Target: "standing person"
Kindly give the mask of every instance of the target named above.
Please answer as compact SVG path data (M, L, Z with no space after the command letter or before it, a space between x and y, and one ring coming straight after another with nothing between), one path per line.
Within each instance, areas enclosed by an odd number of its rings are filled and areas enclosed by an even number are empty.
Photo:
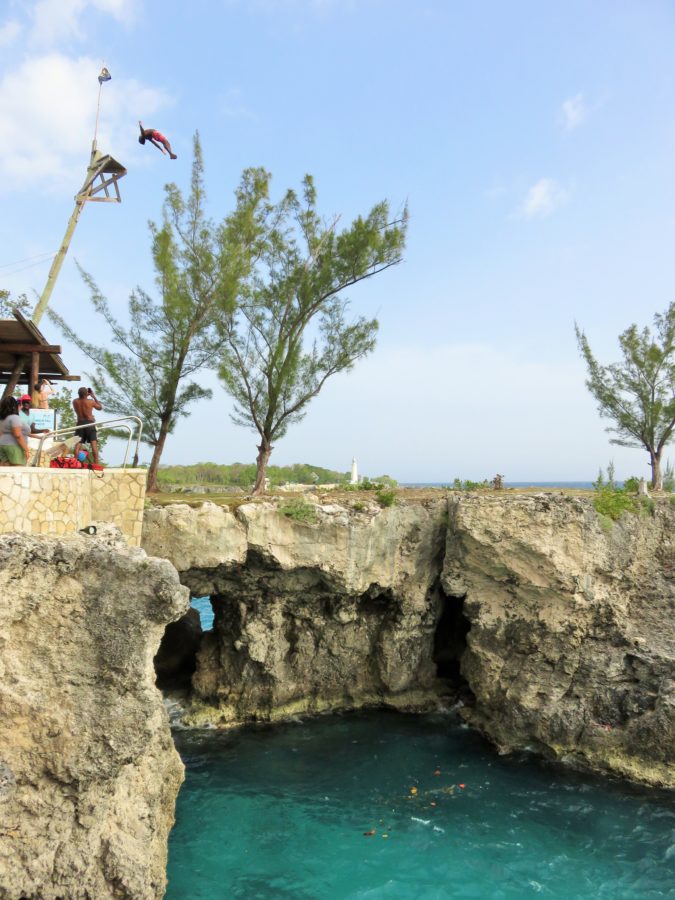
M39 395L37 404L37 408L42 409L49 409L49 397L56 392L47 378L43 378L34 386Z
M102 410L103 408L91 388L79 387L78 396L73 402L73 406L77 419L77 434L81 442L87 443L91 445L94 464L99 464L97 434L93 410Z
M0 401L0 465L4 466L8 465L19 466L28 465L30 458L30 452L27 439L30 430L29 426L23 423L18 414L18 404L16 398L9 396Z
M143 146L147 139L164 154L167 150L172 160L177 159L177 155L172 152L171 146L167 138L158 131L150 128L144 128L142 123L139 119L140 136L138 140Z
M23 423L29 427L29 434L33 436L47 433L51 430L47 428L42 429L38 429L35 424L34 417L31 411L32 402L32 398L30 394L25 394L19 398L19 407L18 414Z

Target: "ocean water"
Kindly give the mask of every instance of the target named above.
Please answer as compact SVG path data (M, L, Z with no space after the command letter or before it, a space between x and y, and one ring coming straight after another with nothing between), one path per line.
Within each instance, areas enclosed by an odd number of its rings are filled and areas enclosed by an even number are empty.
M199 611L201 626L204 631L212 629L214 619L214 615L209 596L198 598L193 598L191 601L191 606Z
M540 488L542 491L560 489L585 489L590 490L594 487L592 481L550 481L544 482L521 481L517 482L504 482L504 488ZM447 482L418 483L401 483L401 487L417 488L434 487L447 487L451 485L451 480ZM622 486L623 482L617 481L617 486Z
M176 742L188 771L177 802L177 822L170 836L167 899L346 898L530 898L675 898L675 809L670 796L540 763L526 755L498 756L487 743L449 714L415 716L374 711L229 732L176 732Z

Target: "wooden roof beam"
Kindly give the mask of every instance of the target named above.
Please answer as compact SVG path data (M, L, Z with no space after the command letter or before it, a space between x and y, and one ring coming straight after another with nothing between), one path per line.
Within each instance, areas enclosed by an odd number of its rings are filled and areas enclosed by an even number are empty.
M5 343L0 341L0 353L9 353L24 354L36 352L41 354L46 353L53 353L60 354L62 350L60 345L41 344Z

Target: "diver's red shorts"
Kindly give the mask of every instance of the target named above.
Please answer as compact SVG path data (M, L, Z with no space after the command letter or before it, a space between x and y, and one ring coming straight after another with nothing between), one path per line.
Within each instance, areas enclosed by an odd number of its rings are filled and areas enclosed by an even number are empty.
M167 140L166 139L161 133L153 129L152 134L152 138L156 141L162 143Z

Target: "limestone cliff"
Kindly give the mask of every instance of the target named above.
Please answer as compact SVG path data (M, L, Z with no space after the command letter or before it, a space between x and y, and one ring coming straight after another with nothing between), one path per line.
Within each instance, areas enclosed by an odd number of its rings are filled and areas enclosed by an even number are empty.
M368 703L385 703L412 708L426 703L437 679L432 654L439 599L438 590L446 525L446 502L440 499L427 505L399 506L384 511L370 503L359 513L334 505L316 506L317 522L303 523L283 516L272 503L241 505L235 514L206 503L198 511L182 506L147 511L143 542L149 553L166 555L181 570L181 577L195 595L210 594L215 611L214 631L204 635L193 680L193 705L187 721L223 724L253 719L268 720L299 712L351 708Z
M243 505L234 513L207 503L197 510L182 505L147 511L142 545L153 555L164 555L174 563L195 596L210 594L215 612L214 630L204 635L198 655L189 720L196 723L224 724L375 703L416 710L434 705L460 671L467 695L462 715L504 749L526 748L651 783L671 784L675 747L673 681L673 544L675 508L665 500L643 515L626 515L614 525L598 517L590 499L551 494L438 494L434 500L405 500L386 510L369 501L317 504L313 522L285 517L272 503Z
M451 501L443 586L447 595L465 597L464 612L471 623L461 669L477 701L464 715L503 748L526 747L651 783L675 785L675 631L672 624L675 611L675 517L672 504L660 501L650 515L625 515L613 525L598 518L589 500L544 495L513 497L470 496Z
M183 768L173 745L160 694L154 686L153 657L167 624L186 612L188 593L167 561L149 559L142 550L128 548L111 526L102 526L97 537L39 538L16 534L0 536L0 897L10 900L103 900L107 898L161 898L165 887L166 845Z

